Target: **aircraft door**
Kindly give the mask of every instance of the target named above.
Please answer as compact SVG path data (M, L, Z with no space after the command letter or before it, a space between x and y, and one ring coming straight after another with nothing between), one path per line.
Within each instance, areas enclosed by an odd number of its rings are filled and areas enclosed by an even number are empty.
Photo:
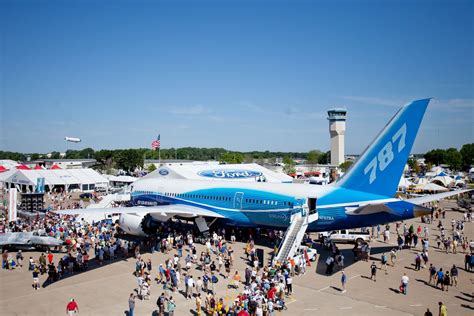
M311 214L315 214L317 211L316 205L317 199L315 198L308 198L307 201L309 213L311 216Z
M243 199L244 193L242 192L236 192L234 198L234 208L237 209L241 210L242 209Z

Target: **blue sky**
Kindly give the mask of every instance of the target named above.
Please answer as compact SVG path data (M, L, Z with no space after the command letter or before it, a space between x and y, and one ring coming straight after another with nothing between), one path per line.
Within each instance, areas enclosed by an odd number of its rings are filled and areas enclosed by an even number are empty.
M423 152L433 148L458 147L473 140L474 78L473 1L153 1L18 1L0 0L1 59L0 64L0 149L25 152L43 152L90 147L95 149L148 147L159 132L163 148L187 146L216 147L245 151L254 150L307 151L313 149L329 150L329 137L326 110L334 106L347 108L346 153L360 153L400 106L416 98L433 97L416 142L413 152ZM80 137L84 141L79 144L64 143L64 136Z

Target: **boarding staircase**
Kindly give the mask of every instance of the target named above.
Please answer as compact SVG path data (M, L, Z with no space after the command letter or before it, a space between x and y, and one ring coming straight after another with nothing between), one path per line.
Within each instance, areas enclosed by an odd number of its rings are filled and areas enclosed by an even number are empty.
M103 196L101 200L97 203L91 204L86 207L88 208L110 208L114 202L127 201L131 200L130 199L130 195L128 194L110 194Z
M309 223L318 220L318 213L316 212L312 214L308 211L307 205L303 205L303 206L291 215L290 225L287 230L275 256L274 256L272 264L274 265L278 262L283 262L289 258L294 257L298 249L302 242Z
M105 209L113 207L113 202L128 201L130 200L130 194L117 193L115 194L110 194L106 195L97 203L91 204L86 207L86 209ZM112 218L112 214L104 210L103 212L89 212L91 213L83 212L81 219L89 223L93 223L106 219L110 219L114 220L119 218L115 216Z

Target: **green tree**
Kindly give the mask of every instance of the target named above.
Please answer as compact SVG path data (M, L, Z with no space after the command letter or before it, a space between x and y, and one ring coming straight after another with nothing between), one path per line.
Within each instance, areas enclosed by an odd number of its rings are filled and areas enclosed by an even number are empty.
M152 163L151 165L150 163L147 169L148 172L150 173L156 170L157 169L155 165L155 164Z
M421 171L421 169L417 161L417 159L413 158L412 158L407 161L408 165L412 172L419 174Z
M435 149L426 153L424 156L426 163L430 162L431 163L435 165L438 165L447 163L446 160L446 151L442 149Z
M283 172L287 174L294 173L296 172L295 166L296 164L294 160L291 157L287 156L283 158L284 167L283 168Z
M140 150L134 149L127 149L125 150L114 151L114 156L113 158L118 168L129 172L133 172L137 167L143 167L144 158L143 154Z
M347 160L345 161L339 165L339 168L344 172L346 172L353 163L353 161L351 160Z
M320 151L316 150L312 150L308 152L306 161L307 161L308 164L317 164L319 161L319 159L322 154Z
M464 144L461 149L460 152L460 153L462 156L462 167L466 169L469 169L472 164L474 164L474 143L469 143L471 144Z
M460 152L455 148L450 148L446 150L446 159L445 163L449 165L453 170L460 170L462 166L463 158Z
M239 164L243 162L244 158L244 157L241 153L235 152L227 152L221 155L221 162L224 162L230 164Z

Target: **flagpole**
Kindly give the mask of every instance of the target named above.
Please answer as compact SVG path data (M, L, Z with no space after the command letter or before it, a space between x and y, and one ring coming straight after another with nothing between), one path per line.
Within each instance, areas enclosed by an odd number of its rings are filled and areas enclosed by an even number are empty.
M160 149L161 145L158 149L159 153L159 164L161 167L161 162Z

